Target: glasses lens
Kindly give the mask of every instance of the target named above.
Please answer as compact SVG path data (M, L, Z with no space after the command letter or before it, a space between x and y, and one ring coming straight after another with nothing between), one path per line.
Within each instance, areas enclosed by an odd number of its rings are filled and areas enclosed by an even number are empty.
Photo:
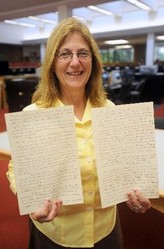
M91 56L91 52L87 50L83 50L85 51L79 51L77 54L77 56L81 59L85 59L83 60L90 58Z
M72 54L72 53L68 51L64 51L57 54L57 56L62 60L66 60L71 58Z
M84 60L89 59L91 56L91 52L88 50L83 50L81 51L76 52L78 53L73 53L70 51L64 51L57 53L57 57L62 60L68 60L72 58L73 54L76 54L79 59Z

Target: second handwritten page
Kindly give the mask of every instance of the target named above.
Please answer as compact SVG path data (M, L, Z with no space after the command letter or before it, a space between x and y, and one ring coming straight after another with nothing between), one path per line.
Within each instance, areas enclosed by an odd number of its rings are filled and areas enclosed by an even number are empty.
M107 207L127 200L126 193L134 188L141 190L144 195L150 198L157 198L159 194L159 189L155 142L155 134L153 114L153 104L151 103L142 103L123 105L110 107L94 108L92 112L93 130L96 153L97 166L100 192L102 207Z

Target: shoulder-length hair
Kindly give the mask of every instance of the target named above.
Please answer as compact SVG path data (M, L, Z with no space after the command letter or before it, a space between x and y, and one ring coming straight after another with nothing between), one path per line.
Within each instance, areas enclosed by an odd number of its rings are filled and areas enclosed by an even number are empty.
M90 32L88 28L85 24L73 17L65 19L59 23L57 27L53 30L47 42L45 54L43 63L41 69L41 78L36 90L33 95L32 102L40 106L45 107L49 107L53 106L58 97L60 99L60 86L57 78L54 72L54 65L55 61L54 57L67 36L73 32L77 32L81 34L84 39L87 43L92 53L92 69L90 77L86 85L86 90L85 88L86 95L90 101L93 106L103 106L105 102L106 98L106 94L103 87L102 80L102 61L97 44Z

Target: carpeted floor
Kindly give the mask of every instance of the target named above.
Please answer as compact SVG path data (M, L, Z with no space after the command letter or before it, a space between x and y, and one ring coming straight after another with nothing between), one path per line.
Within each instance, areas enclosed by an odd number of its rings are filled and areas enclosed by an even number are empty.
M0 111L0 132L2 132L6 130L5 117L4 116L6 112L7 114L8 110L9 109L3 109L1 110Z
M18 207L17 200L16 196L10 191L9 187L9 183L6 177L6 174L8 162L7 160L2 160L4 161L0 161L0 215L0 249L27 249L28 247L28 216L20 216L19 213Z
M18 207L17 198L11 191L9 188L9 183L6 177L6 174L8 166L8 160L1 160L0 163L0 218L0 249L27 249L28 247L28 216L20 216ZM6 130L4 115L9 110L5 109L4 110L0 110L0 132L2 132Z

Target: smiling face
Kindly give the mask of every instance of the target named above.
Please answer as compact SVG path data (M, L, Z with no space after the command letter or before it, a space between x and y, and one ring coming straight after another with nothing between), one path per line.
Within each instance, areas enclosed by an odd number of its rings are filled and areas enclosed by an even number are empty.
M54 71L59 81L61 92L63 93L66 91L83 91L85 90L85 86L87 83L91 73L92 67L92 56L86 57L88 58L82 58L80 57L85 57L86 53L90 52L90 49L87 43L84 39L79 33L75 32L66 37L64 41L60 47L58 51L58 56L55 57L55 62ZM70 57L70 59L65 58L65 60L63 57L67 57L67 54L71 52L72 53L74 54ZM59 59L59 54L61 55L62 54L62 58L60 57Z

